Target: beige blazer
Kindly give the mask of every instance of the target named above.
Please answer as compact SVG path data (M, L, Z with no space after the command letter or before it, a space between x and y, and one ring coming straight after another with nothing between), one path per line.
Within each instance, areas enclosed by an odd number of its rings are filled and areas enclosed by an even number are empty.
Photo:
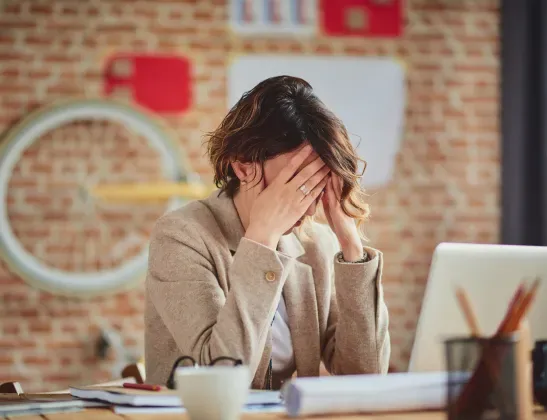
M174 360L181 355L190 355L200 364L207 364L216 357L225 356L240 358L249 366L254 376L252 388L265 388L271 351L270 328L281 294L285 300L298 376L319 376L321 359L330 374L386 373L388 369L390 350L387 309L384 303L381 283L382 255L379 251L364 247L371 259L365 263L357 264L340 263L334 258L339 248L337 239L328 226L314 223L299 232L282 237L277 251L244 238L244 231L232 199L215 191L208 199L193 202L160 218L152 234L146 283L145 344L145 361L147 382L165 384ZM295 372L283 372L274 375L273 381L275 389Z

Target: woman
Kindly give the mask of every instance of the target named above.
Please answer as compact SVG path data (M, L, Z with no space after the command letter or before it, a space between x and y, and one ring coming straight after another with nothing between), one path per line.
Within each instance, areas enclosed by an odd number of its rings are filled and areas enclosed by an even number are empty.
M322 360L330 374L387 373L390 350L388 317L381 286L382 254L375 249L363 247L357 224L365 220L369 212L359 185L358 160L342 122L316 97L309 83L295 77L281 76L265 80L243 96L208 139L208 153L214 169L216 185L221 189L205 200L193 202L160 218L152 234L146 290L146 359L147 381L165 384L175 359L183 355L192 356L198 364L208 364L217 357L227 356L242 359L254 376L252 388L277 388L296 371L299 376L318 376ZM310 220L321 202L328 224L320 224Z

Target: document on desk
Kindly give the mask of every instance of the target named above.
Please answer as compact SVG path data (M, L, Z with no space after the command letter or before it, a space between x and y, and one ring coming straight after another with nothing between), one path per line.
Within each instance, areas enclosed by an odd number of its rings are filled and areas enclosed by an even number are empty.
M121 387L70 387L71 396L82 399L99 401L113 405L141 407L183 407L179 393L175 390L162 390L157 392L129 389ZM246 406L263 406L281 404L281 400L280 393L276 391L260 391L250 390L246 402Z
M123 406L115 406L113 410L117 414L125 415L136 414L174 414L185 413L186 409L182 407L145 407ZM244 406L243 413L281 413L285 412L285 407L281 404L251 405Z
M2 400L0 403L0 417L15 416L48 414L80 411L85 408L96 407L104 407L106 404L90 401L85 401L74 399L70 399L62 398L56 401L52 398L41 397L41 398L37 398L33 400L28 400L24 398L10 401L6 400Z
M246 404L243 410L245 412L259 412L263 413L268 412L284 412L284 408L279 391L260 391L252 390L248 393ZM179 406L168 406L164 407L156 406L151 407L141 406L116 405L114 408L114 412L118 414L148 414L183 413L187 410L181 405L179 399Z
M341 413L365 413L395 411L407 411L445 408L446 396L447 372L427 372L425 373L396 373L384 375L361 375L339 376L312 378L296 378L285 384L282 390L282 394L288 415L293 417L300 416Z

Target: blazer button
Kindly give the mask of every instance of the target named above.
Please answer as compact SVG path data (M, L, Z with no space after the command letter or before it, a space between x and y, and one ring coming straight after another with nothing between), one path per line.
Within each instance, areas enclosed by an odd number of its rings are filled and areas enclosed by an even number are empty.
M276 280L276 274L274 272L270 271L267 271L265 275L265 279L270 282L272 282Z

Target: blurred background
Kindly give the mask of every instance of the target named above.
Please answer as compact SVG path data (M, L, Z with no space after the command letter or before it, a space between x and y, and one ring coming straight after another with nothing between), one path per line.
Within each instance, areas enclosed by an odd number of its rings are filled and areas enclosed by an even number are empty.
M100 382L118 377L122 367L143 357L143 271L146 267L147 240L155 220L168 208L205 194L213 179L202 145L204 133L215 128L238 97L257 82L275 74L290 74L308 79L323 100L346 122L361 155L368 163L363 182L370 195L372 218L366 229L371 245L385 252L384 289L391 317L392 367L399 371L407 366L434 246L443 241L491 243L504 242L540 244L540 196L535 192L534 218L525 212L526 197L520 181L536 185L528 171L533 166L538 177L543 166L521 163L542 153L539 143L528 143L538 132L524 130L541 126L539 111L543 102L530 102L532 76L541 78L541 71L526 73L536 57L525 44L532 38L522 27L511 35L513 70L506 75L513 96L507 97L508 121L501 121L501 17L510 14L529 24L530 9L504 11L498 0L134 0L1 0L0 7L0 146L1 242L0 283L0 382L19 380L26 390L63 388L69 385ZM519 164L509 162L502 173L502 129L507 129L512 141L510 155L520 157ZM514 195L502 200L502 176ZM516 225L527 219L525 231Z

